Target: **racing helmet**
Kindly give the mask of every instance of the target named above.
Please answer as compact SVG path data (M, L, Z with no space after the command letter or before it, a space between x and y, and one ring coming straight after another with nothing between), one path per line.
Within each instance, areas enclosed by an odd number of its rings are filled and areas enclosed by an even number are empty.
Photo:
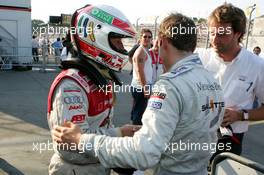
M115 8L111 6L105 5L87 5L80 9L76 10L72 17L71 26L71 37L73 44L81 55L83 59L90 59L112 70L116 71L120 71L127 62L128 60L128 53L125 48L130 40L134 38L136 34L135 30L131 24L122 12Z

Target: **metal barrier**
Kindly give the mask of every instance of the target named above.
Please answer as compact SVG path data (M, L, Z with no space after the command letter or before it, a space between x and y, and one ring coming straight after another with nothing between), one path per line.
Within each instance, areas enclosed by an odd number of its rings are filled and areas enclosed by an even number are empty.
M9 57L1 56L0 55L0 60L1 64L0 69L3 70L8 70L12 69L12 62Z
M222 153L216 156L212 163L212 171L211 175L264 175L264 165L262 165L258 163L245 158L234 154L233 153L225 152L226 153Z
M37 55L39 59L38 63L33 61L33 56L31 55L0 55L0 70L9 70L13 68L20 67L27 67L25 66L32 68L38 68L43 71L50 68L55 68L57 69L60 65L61 56L47 55ZM17 59L12 59L17 57L22 58L24 57L29 59L31 61L29 61L25 63L21 63L18 61L17 63Z

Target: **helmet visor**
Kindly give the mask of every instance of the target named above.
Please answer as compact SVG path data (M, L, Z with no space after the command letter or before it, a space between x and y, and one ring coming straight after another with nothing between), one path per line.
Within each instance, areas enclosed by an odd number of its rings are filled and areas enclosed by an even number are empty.
M128 55L128 51L131 47L133 45L134 41L131 37L119 34L112 32L109 33L109 39L108 37L109 43L109 44L111 48L112 49L117 52L125 55Z

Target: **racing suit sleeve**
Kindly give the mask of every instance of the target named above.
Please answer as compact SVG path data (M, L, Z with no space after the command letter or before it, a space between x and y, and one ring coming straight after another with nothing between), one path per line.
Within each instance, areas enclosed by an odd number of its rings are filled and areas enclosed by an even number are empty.
M83 133L91 133L102 134L110 136L121 136L120 128L99 128L98 122L96 122L96 118L89 117L88 114L89 103L88 98L86 93L80 85L74 81L70 79L64 79L58 86L55 91L53 96L52 109L50 117L50 124L52 129L57 125L62 125L66 121L70 121L75 123L75 124L79 125ZM110 122L113 114L112 109L109 113ZM111 123L109 126L112 127Z
M97 157L105 167L125 167L123 168L131 167L143 170L157 164L161 158L161 154L167 150L169 142L174 135L174 131L177 125L182 108L182 97L177 89L171 85L171 83L167 80L160 80L154 85L153 92L149 100L148 105L142 119L143 124L141 129L135 133L133 137L116 138L112 138L105 136L101 136L94 134L82 134L78 148L83 150L87 155Z

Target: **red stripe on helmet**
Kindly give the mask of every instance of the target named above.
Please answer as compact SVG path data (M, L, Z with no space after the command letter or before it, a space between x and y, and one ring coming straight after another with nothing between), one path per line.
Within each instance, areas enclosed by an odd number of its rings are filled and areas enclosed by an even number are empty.
M90 56L95 57L99 55L100 53L100 51L94 47L85 42L80 39L78 39L79 45L80 48L79 49L87 54L92 55Z
M117 18L114 18L113 23L112 21L112 25L113 25L123 30L124 30L133 35L135 35L135 33L133 29L131 28L129 24Z

